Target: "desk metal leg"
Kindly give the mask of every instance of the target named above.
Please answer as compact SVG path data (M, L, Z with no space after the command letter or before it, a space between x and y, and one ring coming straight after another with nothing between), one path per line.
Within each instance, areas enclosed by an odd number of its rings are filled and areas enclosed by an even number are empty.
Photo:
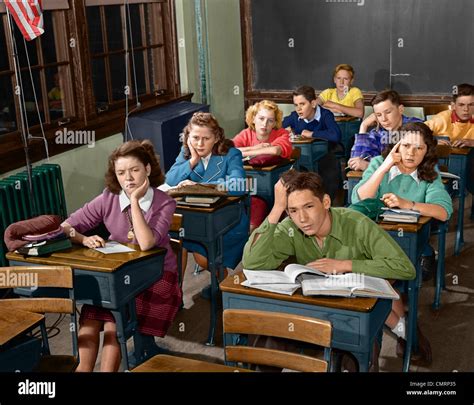
M458 256L462 247L464 243L463 234L464 211L465 203L465 180L461 179L461 184L459 194L459 208L457 225L455 243L455 255Z
M416 276L415 280L408 281L408 296L409 302L407 330L407 337L404 358L403 371L408 372L409 370L412 350L417 349L417 320L418 298L418 286L420 275L421 270L419 267L419 263L417 263L416 270Z
M125 330L123 319L121 311L111 311L116 321L117 335L117 339L120 345L121 349L121 365L124 370L129 370L128 352L127 350Z
M368 372L369 370L370 353L368 352L364 352L360 353L352 353L356 358L358 362L359 366L359 372Z
M222 261L222 255L223 237L221 236L214 242L207 245L208 255L208 267L211 274L211 297L210 320L209 330L206 345L211 346L215 345L214 339L215 335L217 316L217 309L218 287L218 282L217 280Z
M436 310L440 308L441 291L445 286L445 248L446 234L448 223L447 221L439 224L438 243L438 260L436 278L436 285L435 298L433 304L433 308Z

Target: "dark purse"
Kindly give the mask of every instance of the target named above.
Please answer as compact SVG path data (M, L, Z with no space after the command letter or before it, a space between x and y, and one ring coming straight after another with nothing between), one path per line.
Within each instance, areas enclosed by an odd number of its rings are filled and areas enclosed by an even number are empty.
M263 167L276 165L282 163L289 160L277 155L263 154L252 158L248 160L246 164L250 165L254 167Z
M367 198L356 203L352 204L347 208L349 208L360 212L374 221L377 221L379 216L383 211L381 208L385 206L383 202L379 199L375 198Z

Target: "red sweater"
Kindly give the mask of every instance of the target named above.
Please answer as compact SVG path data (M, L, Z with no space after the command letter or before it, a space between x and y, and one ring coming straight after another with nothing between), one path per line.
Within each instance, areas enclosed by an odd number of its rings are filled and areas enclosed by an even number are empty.
M251 128L246 128L233 138L234 145L238 148L243 147L255 146L261 143L269 143L273 146L280 146L282 151L281 156L283 158L290 158L292 151L292 145L289 138L289 134L287 130L283 128L277 129L272 130L269 137L267 141L262 142L257 139L256 131L249 129Z

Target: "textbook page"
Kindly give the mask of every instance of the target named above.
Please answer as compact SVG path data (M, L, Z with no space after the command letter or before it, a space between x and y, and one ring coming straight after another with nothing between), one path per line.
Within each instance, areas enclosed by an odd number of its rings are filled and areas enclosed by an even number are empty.
M296 278L301 274L306 273L310 273L325 277L329 277L327 276L329 275L313 268L299 264L290 264L286 266L284 271L288 276L292 283L296 282Z
M105 254L122 253L134 252L135 250L119 243L114 241L108 241L110 242L106 242L106 244L104 248L94 248L94 250L96 250L100 252Z
M300 288L300 284L294 284L290 283L286 284L280 283L282 284L250 284L247 279L240 284L243 286L257 289L275 293L289 295L293 295L295 291Z
M282 271L274 270L249 270L243 269L243 272L249 284L249 285L268 284L283 284L294 283L289 278L287 274Z
M388 298L396 300L400 298L398 294L387 280L380 278L368 276L364 276L364 287L357 287L353 288L353 292L358 296L368 296L372 297L374 296L384 298Z

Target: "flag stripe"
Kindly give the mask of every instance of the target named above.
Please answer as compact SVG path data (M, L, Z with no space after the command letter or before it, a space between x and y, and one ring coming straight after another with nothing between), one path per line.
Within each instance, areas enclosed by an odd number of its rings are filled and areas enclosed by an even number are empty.
M42 11L41 4L41 0L5 0L5 3L13 17L24 38L28 40L32 40L44 33Z

